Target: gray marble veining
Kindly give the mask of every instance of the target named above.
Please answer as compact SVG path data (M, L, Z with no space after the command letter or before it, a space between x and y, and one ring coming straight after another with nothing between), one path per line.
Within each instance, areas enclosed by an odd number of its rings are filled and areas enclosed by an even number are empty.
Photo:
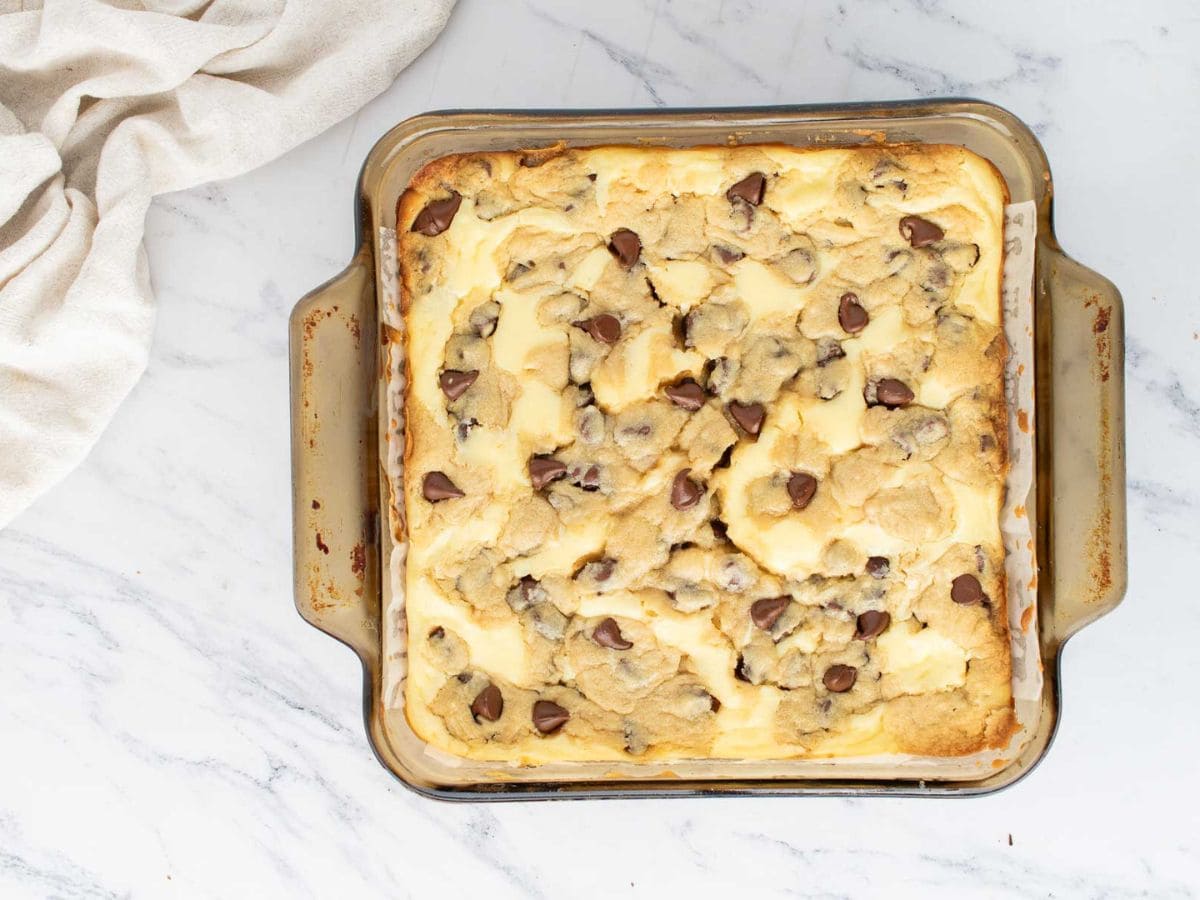
M972 4L917 0L790 4L768 0L463 0L442 38L387 92L349 120L253 174L157 200L149 216L148 253L161 312L150 368L87 463L0 536L0 897L458 897L661 896L1194 897L1200 880L1200 785L1200 727L1189 692L1200 674L1200 603L1187 575L1200 546L1200 305L1194 268L1200 237L1193 172L1200 129L1200 17L1188 1ZM1071 641L1064 659L1064 719L1052 753L1035 773L1005 794L975 801L731 800L453 806L422 800L397 785L371 757L360 723L360 667L349 652L306 626L291 608L286 316L297 298L338 271L352 253L352 192L361 159L390 124L429 108L771 104L942 96L975 95L1009 107L1036 128L1054 165L1058 232L1067 250L1120 286L1127 302L1130 591L1124 606Z

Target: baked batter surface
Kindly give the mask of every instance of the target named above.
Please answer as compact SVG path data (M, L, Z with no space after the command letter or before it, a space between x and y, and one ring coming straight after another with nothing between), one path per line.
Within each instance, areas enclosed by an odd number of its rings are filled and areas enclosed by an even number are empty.
M835 149L756 146L678 150L621 147L459 155L435 160L415 177L397 209L407 374L404 509L407 523L408 719L417 734L439 749L470 758L515 761L834 757L893 753L951 756L1004 745L1014 725L1000 515L1007 464L1000 292L1005 184L988 162L959 147L922 145Z

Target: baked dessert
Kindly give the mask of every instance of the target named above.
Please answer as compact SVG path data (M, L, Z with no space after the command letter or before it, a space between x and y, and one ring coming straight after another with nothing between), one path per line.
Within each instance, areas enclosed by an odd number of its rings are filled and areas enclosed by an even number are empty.
M439 749L463 757L531 764L559 761L963 755L1004 745L1014 726L1000 513L1007 465L1000 290L1005 183L989 163L960 147L927 145L807 149L773 146L685 149L610 147L456 155L433 161L416 175L396 208L406 377L403 485L392 485L406 521L407 717L416 734Z

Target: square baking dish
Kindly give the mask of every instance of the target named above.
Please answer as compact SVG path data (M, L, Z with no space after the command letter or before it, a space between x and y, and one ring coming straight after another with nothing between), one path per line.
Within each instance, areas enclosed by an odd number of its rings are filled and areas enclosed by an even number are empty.
M380 139L365 161L356 196L357 253L344 272L300 301L291 318L295 576L297 609L308 622L353 648L364 665L364 714L371 744L379 760L405 784L424 794L445 799L514 799L707 794L972 795L993 791L1019 780L1046 753L1057 725L1061 698L1059 662L1062 645L1076 630L1114 607L1123 595L1126 578L1123 425L1122 301L1111 283L1065 256L1054 237L1051 214L1052 184L1045 154L1029 129L1008 111L978 101L948 100L911 103L754 109L602 112L434 112L405 121ZM844 764L822 766L802 775L770 764L739 765L738 761L617 766L566 773L508 769L452 758L423 746L399 710L384 702L384 615L390 596L387 562L394 546L383 467L388 432L386 342L381 303L392 279L383 277L381 236L395 225L395 202L416 170L448 153L539 147L558 142L573 146L628 144L675 146L766 143L818 146L921 142L959 144L990 160L1007 180L1011 202L1033 201L1039 218L1034 262L1035 486L1031 514L1039 563L1037 629L1044 680L1032 740L982 778L919 781L899 767L884 777Z

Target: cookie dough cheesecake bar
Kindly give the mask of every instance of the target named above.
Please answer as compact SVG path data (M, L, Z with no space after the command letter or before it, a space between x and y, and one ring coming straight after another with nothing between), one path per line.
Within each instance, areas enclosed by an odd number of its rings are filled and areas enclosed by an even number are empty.
M397 208L406 379L403 481L391 486L405 520L408 645L405 712L416 734L440 750L468 758L536 764L556 761L861 757L888 754L959 756L1005 745L1014 726L1000 513L1007 468L1000 287L1005 184L991 164L961 147L933 145L814 149L771 146L681 149L614 147L467 154L436 159L415 176Z

